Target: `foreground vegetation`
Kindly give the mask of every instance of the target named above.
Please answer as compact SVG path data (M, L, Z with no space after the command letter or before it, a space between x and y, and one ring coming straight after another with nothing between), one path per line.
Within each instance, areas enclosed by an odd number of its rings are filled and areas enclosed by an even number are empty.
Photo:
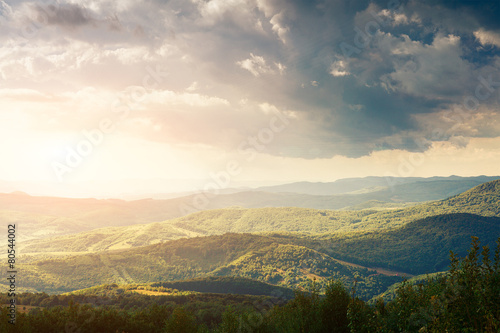
M7 324L8 309L3 306L0 331L5 332L168 332L183 333L218 332L222 333L243 332L312 332L498 332L500 328L500 237L492 260L488 246L481 248L477 238L473 238L472 246L466 257L461 259L452 253L450 269L446 274L435 275L414 284L405 282L396 289L394 299L386 304L381 298L372 303L367 303L356 296L356 287L347 290L340 281L329 281L321 294L318 284L313 280L309 292L297 291L293 299L285 303L282 299L274 297L210 294L198 294L174 296L149 296L126 292L116 286L100 287L93 291L101 296L85 294L50 296L46 294L26 294L18 296L19 302L26 305L41 306L26 313L18 312L16 325ZM7 302L5 294L0 301Z

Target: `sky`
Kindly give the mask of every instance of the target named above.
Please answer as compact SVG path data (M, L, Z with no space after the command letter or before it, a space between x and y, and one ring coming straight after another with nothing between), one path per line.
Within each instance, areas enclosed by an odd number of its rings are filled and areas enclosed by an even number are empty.
M69 193L82 184L93 184L96 192L111 192L144 182L143 191L174 191L201 188L210 180L221 187L246 186L299 181L333 181L340 178L374 176L449 176L500 175L500 3L496 1L421 0L399 1L200 0L144 1L0 1L0 180L17 184L42 183Z

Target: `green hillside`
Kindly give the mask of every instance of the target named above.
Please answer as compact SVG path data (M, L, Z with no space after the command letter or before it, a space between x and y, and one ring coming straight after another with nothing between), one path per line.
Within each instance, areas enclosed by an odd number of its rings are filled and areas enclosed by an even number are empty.
M36 261L21 266L23 277L21 288L52 292L64 292L107 283L123 284L160 282L207 277L237 276L288 287L305 288L311 279L315 279L321 284L332 277L351 285L357 280L359 294L366 298L382 292L397 278L380 275L384 270L370 270L365 267L378 267L400 272L400 275L430 273L446 269L450 250L462 255L468 247L471 235L480 237L485 245L492 245L500 233L500 181L492 181L445 200L427 203L404 209L387 211L339 211L293 208L266 208L250 209L236 208L206 211L159 223L139 226L106 229L68 238L51 239L53 245L31 243L31 251L100 251L104 249L124 247L119 250L92 253L64 258ZM191 237L198 235L210 235L206 237L186 238L163 242L168 237ZM22 253L28 253L30 248L26 246ZM262 234L233 234L247 232ZM158 243L154 245L140 246L148 243ZM351 263L364 266L355 267Z
M449 271L414 278L393 285L381 296L386 298L386 303L380 298L366 302L353 295L352 290L339 281L329 281L322 289L314 281L306 292L297 291L291 300L271 291L272 296L261 296L213 293L201 293L193 291L173 289L168 287L218 289L225 286L241 291L253 290L260 284L250 280L226 278L212 278L149 284L101 285L61 295L49 295L45 293L20 293L15 297L18 310L15 325L11 325L5 320L0 323L0 332L174 332L178 333L225 332L380 332L498 332L500 328L500 254L500 237L493 255L483 248L475 237L466 257L462 258L452 255ZM11 298L4 292L0 297L0 303L8 304ZM3 306L0 311L4 318L9 317L9 307ZM264 286L265 290L272 290L272 286Z
M377 200L369 200L371 201L366 201L362 203L351 206L345 207L339 210L345 211L366 210L377 210L379 211L391 209L400 209L414 206L422 203L417 202L409 202L401 203L389 202L385 202Z
M197 325L203 325L214 328L221 323L227 311L235 311L239 313L252 312L266 313L276 306L283 306L289 300L281 297L190 292L146 294L128 289L137 287L126 285L102 285L69 294L57 295L49 295L45 293L19 293L16 297L16 302L18 306L16 325L10 325L7 320L0 321L0 332L46 333L73 332L103 333L114 332L165 332L166 321L173 315L178 313L189 314L189 318L196 318ZM8 304L11 298L5 293L0 293L0 304ZM2 306L0 311L3 318L7 318L8 307ZM173 332L182 332L177 329Z
M122 249L155 244L164 241L182 238L201 236L205 234L198 233L188 230L182 229L170 224L160 223L151 223L149 224L142 224L124 227L115 227L101 228L76 234L54 237L47 239L40 239L19 243L18 247L21 253L28 255L39 254L35 257L41 257L55 255L63 255L67 253L90 252L95 252L107 250Z
M500 181L493 181L481 185L463 193L444 200L425 203L403 209L346 211L320 210L293 207L277 208L273 207L248 209L242 208L232 208L202 211L187 216L152 224L97 229L84 233L41 240L35 240L19 244L23 254L56 252L60 253L75 252L90 252L114 249L123 249L154 244L164 241L187 237L222 234L227 232L246 233L273 232L293 232L308 235L335 234L337 239L342 238L344 233L379 231L397 228L411 222L438 215L465 213L481 216L500 216Z
M328 210L319 210L299 208L258 208L254 209L234 208L211 210L194 213L184 217L157 223L122 227L102 228L74 235L55 237L49 239L35 240L18 244L23 254L58 252L62 253L73 252L90 252L114 249L123 249L154 244L159 242L186 237L223 234L229 232L243 232L286 231L301 232L311 234L328 233L348 228L352 224L360 222L362 218L376 211L343 212Z
M18 266L24 272L19 288L29 287L39 291L54 292L65 292L108 283L122 284L160 282L198 278L206 276L238 276L275 284L286 287L303 288L308 286L310 279L315 279L321 284L331 277L342 280L349 286L357 279L359 294L366 299L382 292L390 285L401 278L379 275L365 268L355 267L341 263L327 255L306 247L292 244L288 241L269 237L246 234L227 234L219 236L201 237L177 240L155 245L120 251L113 251L82 255L59 259L45 260Z
M171 289L181 291L193 291L203 293L215 293L230 294L271 296L286 299L290 299L294 297L294 293L292 289L277 286L255 280L234 276L224 276L220 277L214 277L198 278L186 280L150 283L147 287L153 290Z
M421 284L425 284L427 281L442 277L446 275L447 271L438 272L427 274L418 275L408 279L402 282L398 282L391 286L383 293L374 297L371 301L375 301L381 297L385 302L389 302L393 300L397 297L398 290L405 284L413 285L413 286Z
M0 216L5 223L17 223L22 230L19 234L19 241L52 237L60 235L73 234L107 226L123 226L141 223L151 223L181 216L179 208L180 203L179 199L165 200L144 200L128 201L112 199L103 200L44 197L38 197L15 193L9 194L0 194Z
M387 230L355 232L306 238L299 238L294 235L281 235L282 238L293 239L296 243L311 247L336 258L370 267L380 267L415 274L422 274L434 272L446 269L449 262L449 251L453 251L460 255L464 255L473 236L481 237L483 244L493 248L496 240L500 235L500 217L488 217L470 214L446 214L426 218L408 223L397 228ZM276 237L280 235L272 234Z
M187 295L195 293L207 293L230 294L243 295L266 296L276 297L284 300L288 300L294 298L294 291L289 288L281 287L250 279L239 277L224 276L226 277L208 277L174 281L159 282L155 282L144 284L130 284L122 285L112 284L100 285L88 288L77 290L67 293L67 295L108 296L117 296L124 293L131 292L154 295L158 296L165 295Z
M375 214L368 215L362 219L363 220L352 228L356 229L370 229L379 230L401 226L412 221L432 216L456 213L466 213L484 216L500 216L500 181L496 180L482 184L462 193L444 200L437 201L426 203L403 209L386 211L382 211Z
M254 190L242 190L236 193L222 194L209 198L206 205L198 208L193 203L200 194L193 194L165 200L157 200L147 199L131 201L112 199L78 199L31 196L21 193L0 194L0 216L5 223L23 223L24 229L19 241L79 233L103 227L127 226L136 224L158 222L183 216L189 213L201 210L225 208L235 206L247 208L280 207L293 207L329 210L355 206L370 201L373 208L377 209L387 207L404 207L405 203L419 202L442 199L454 195L495 177L473 177L463 178L459 177L412 178L399 178L389 179L378 177L361 179L345 180L332 183L304 183L284 185L283 189L297 190L296 193L279 193L281 188L261 188Z

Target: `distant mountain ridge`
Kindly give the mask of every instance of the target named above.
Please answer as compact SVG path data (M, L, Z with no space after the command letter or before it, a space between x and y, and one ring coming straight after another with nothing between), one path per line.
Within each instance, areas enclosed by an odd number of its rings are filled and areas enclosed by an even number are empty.
M450 214L465 213L488 217L500 217L500 180L483 184L463 193L447 199L425 203L403 209L379 211L373 210L347 211L320 210L292 207L276 208L272 207L247 209L243 208L229 208L197 212L184 217L150 224L98 229L79 234L32 241L19 244L24 253L48 252L75 252L98 251L113 249L123 249L153 244L164 241L187 237L215 235L231 232L244 233L273 232L295 232L307 235L322 234L336 234L350 232L368 232L399 228L411 222L421 220L429 217Z
M489 181L495 180L500 178L499 176L487 176L465 177L456 176L442 177L431 177L427 178L421 177L372 177L342 179L332 182L297 182L288 184L262 187L256 189L262 191L277 193L287 192L292 193L299 193L313 195L326 195L345 194L370 187L376 187L391 188L399 185L403 185L413 183L442 182L467 182L467 186L475 183L470 188Z
M247 208L280 207L292 207L322 209L360 209L366 202L369 209L403 207L411 203L444 199L472 188L485 180L499 177L474 177L393 178L373 177L341 180L331 183L298 183L266 188L260 188L233 193L226 193L215 196L196 194L164 200L147 199L130 201L114 199L77 199L46 197L36 197L17 193L0 194L0 217L6 223L18 223L24 230L19 236L19 241L78 233L104 227L115 227L163 221L183 216L190 212L236 206ZM282 193L282 190L292 188L300 192L322 193L323 189L335 188L336 194L325 195L298 193ZM204 198L205 205L194 205L198 197ZM390 181L393 186L388 187Z

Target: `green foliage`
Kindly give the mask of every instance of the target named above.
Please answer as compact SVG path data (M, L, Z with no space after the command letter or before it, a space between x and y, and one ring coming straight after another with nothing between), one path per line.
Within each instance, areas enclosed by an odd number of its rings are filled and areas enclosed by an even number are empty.
M161 290L158 288L165 288L169 290L192 291L207 293L214 293L256 295L265 295L289 299L293 298L293 290L288 288L280 287L254 280L246 278L231 276L224 276L222 277L210 277L168 282L162 282L150 283L148 290Z
M445 269L447 261L446 253L423 253L421 258L439 258L432 262L417 262L413 265L413 258L409 259L415 248L424 249L435 249L436 242L459 252L466 249L468 240L476 224L481 228L476 235L488 243L487 236L499 232L496 218L500 218L500 181L492 181L445 200L425 203L403 209L348 211L320 210L294 207L276 207L245 209L241 208L232 208L203 211L167 221L142 225L98 229L79 234L47 239L33 240L20 245L23 254L34 253L30 261L56 255L64 255L87 251L91 252L115 249L128 249L185 237L216 235L231 233L293 232L296 239L293 244L300 244L300 238L310 238L321 235L329 240L332 256L364 265L379 265L415 274ZM159 211L153 200L135 203L142 213L144 206ZM378 247L394 249L390 255L385 249L375 253L365 252ZM438 234L428 239L424 236L433 235L437 229ZM411 271L404 263L412 262ZM445 181L438 186L447 186ZM399 241L401 234L406 239ZM406 245L415 247L410 250ZM395 258L400 261L394 261L390 259ZM414 229L420 232L414 234ZM417 185L413 184L408 190Z
M325 288L325 297L321 300L320 309L320 313L322 320L324 329L330 332L348 332L348 321L347 314L350 301L349 294L341 282L337 281L330 281Z
M358 279L358 293L363 299L368 299L382 292L393 283L400 281L400 278L374 274L377 272L339 262L331 257L312 248L291 244L297 240L292 239L245 234L225 234L225 235L184 239L134 249L76 256L63 259L51 259L20 266L23 271L23 282L39 291L61 293L103 284L141 284L182 280L204 277L237 276L290 288L306 288L310 279L316 278L322 287L329 279L338 279L349 285ZM233 279L232 286L237 288Z
M116 332L163 332L168 329L174 332L178 332L177 327L181 322L183 327L194 328L200 332L207 332L210 328L215 329L221 322L224 313L229 307L249 318L246 314L258 311L265 313L274 306L285 304L286 300L274 297L270 297L226 294L195 294L180 296L151 296L134 293L123 293L118 295L114 292L117 288L126 289L132 286L118 286L109 285L96 288L90 288L84 293L65 295L55 295L24 293L17 295L18 311L18 319L15 327L4 326L11 329L0 330L0 332L34 332L38 333L49 332ZM20 313L18 309L28 305L33 306L28 313ZM5 294L0 294L0 302L5 304L11 299ZM4 324L0 320L0 328ZM103 293L107 290L108 294Z
M138 225L102 228L77 234L29 241L21 245L23 253L32 253L38 256L51 253L68 254L88 251L93 252L115 249L126 249L154 244L160 242L189 237L212 235L218 235L226 233L254 233L280 230L314 234L331 232L350 228L350 224L359 222L364 217L375 212L371 211L353 212L290 207L253 208L252 209L236 208L217 209L197 212L184 217L145 225Z
M197 329L196 322L194 316L188 313L182 308L176 308L171 315L167 320L165 324L165 333L196 333Z
M266 327L266 331L273 332L309 332L314 333L319 332L321 323L320 320L320 306L319 287L314 283L310 286L310 291L309 293L297 291L294 299L283 307L279 308L274 308L263 325Z
M55 332L68 330L67 325L76 325L84 332L106 332L110 330L160 332L186 321L188 329L193 322L202 330L213 329L222 322L218 330L251 330L257 332L328 332L336 331L367 332L455 332L500 331L500 249L498 245L492 260L489 249L500 232L500 181L494 181L446 200L390 211L335 212L293 208L235 209L202 212L179 219L165 222L169 228L195 235L247 229L254 231L299 230L309 227L308 234L276 233L264 235L230 234L177 240L134 249L94 253L60 259L40 260L18 266L23 272L23 283L30 288L58 293L88 287L92 288L70 295L19 295L19 303L41 307L26 313L19 313L19 325L16 330L22 332L40 331ZM447 269L447 250L453 251L449 272L403 283L393 289L394 299L385 305L380 299L373 305L364 301L382 292L399 278L383 276L372 270L336 260L336 258L369 266L378 265L407 272L421 273ZM261 293L274 295L275 288L265 282L298 289L294 298L284 306L279 306L286 298L255 298L237 295L199 294L205 292ZM481 248L476 239L467 253L470 235L478 235L488 247ZM157 232L163 231L163 223L150 226ZM354 286L357 292L350 297L345 289ZM169 295L156 296L140 295L146 292ZM140 239L130 239L132 246L140 244ZM316 279L312 287L308 286L310 279ZM229 275L246 279L228 279ZM226 311L229 303L235 308ZM90 238L89 245L97 239Z
M149 296L132 293L115 294L112 290L132 288L132 286L107 285L74 295L19 294L19 304L33 304L42 307L18 313L16 326L7 326L6 321L0 322L1 332L117 332L212 332L225 333L242 332L271 333L393 332L499 332L500 325L500 237L492 260L488 246L481 248L477 238L473 238L472 245L465 258L460 258L451 252L450 270L445 274L431 276L415 284L404 282L396 289L396 298L386 304L380 298L373 304L366 303L356 296L354 286L351 295L340 281L329 281L323 290L313 279L307 292L297 290L294 298L286 303L274 303L269 299L252 296L211 294L194 294L186 296ZM4 307L0 310L2 316L6 317L8 308ZM2 294L0 301L8 301L7 294ZM260 301L245 304L252 297ZM103 290L109 290L109 296L102 296ZM101 296L91 295L92 291ZM99 304L90 301L100 300Z
M387 312L383 316L389 331L426 332L498 332L500 328L500 258L496 256L493 262L491 261L488 247L480 248L478 240L475 236L472 242L472 246L465 258L459 259L455 254L451 253L451 260L450 269L447 274L431 277L426 282L415 285L404 283L397 289L397 297L387 305ZM496 252L500 251L500 239L499 237Z
M387 302L389 302L395 299L397 295L397 291L404 285L417 285L425 283L430 280L433 280L438 278L444 274L447 274L447 270L442 272L438 272L429 274L424 274L416 276L409 279L405 279L401 282L396 283L389 287L386 291L381 294L376 296L369 301L372 302L381 300Z
M481 238L486 245L494 246L496 238L500 233L500 217L489 217L460 213L434 216L410 222L399 228L374 232L339 234L321 241L328 254L334 257L367 266L383 267L413 274L422 274L445 270L449 264L448 256L450 249L464 256L469 246L470 237L475 235Z
M446 274L430 277L425 281L416 285L404 282L397 290L397 297L386 305L381 299L371 306L354 296L346 303L348 299L338 284L332 284L326 298L318 299L314 291L310 297L299 296L280 309L273 309L269 317L271 321L264 324L279 333L282 326L284 332L323 332L346 331L345 322L351 332L496 332L500 331L500 238L498 239L494 260L491 260L488 247L480 248L478 238L473 238L472 246L465 258L460 259L452 253L451 258L450 271ZM337 313L333 318L340 318L345 321L336 321L335 325L331 327L332 313L321 311L317 304L328 304L326 308ZM268 332L261 327L262 331Z
M230 308L229 308L223 313L222 322L219 326L219 332L224 333L239 333L240 329L239 316L237 312Z
M349 332L357 333L361 333L382 332L382 328L383 326L380 321L376 314L376 310L363 301L356 297L351 300L348 306L347 314L346 318L348 323Z

